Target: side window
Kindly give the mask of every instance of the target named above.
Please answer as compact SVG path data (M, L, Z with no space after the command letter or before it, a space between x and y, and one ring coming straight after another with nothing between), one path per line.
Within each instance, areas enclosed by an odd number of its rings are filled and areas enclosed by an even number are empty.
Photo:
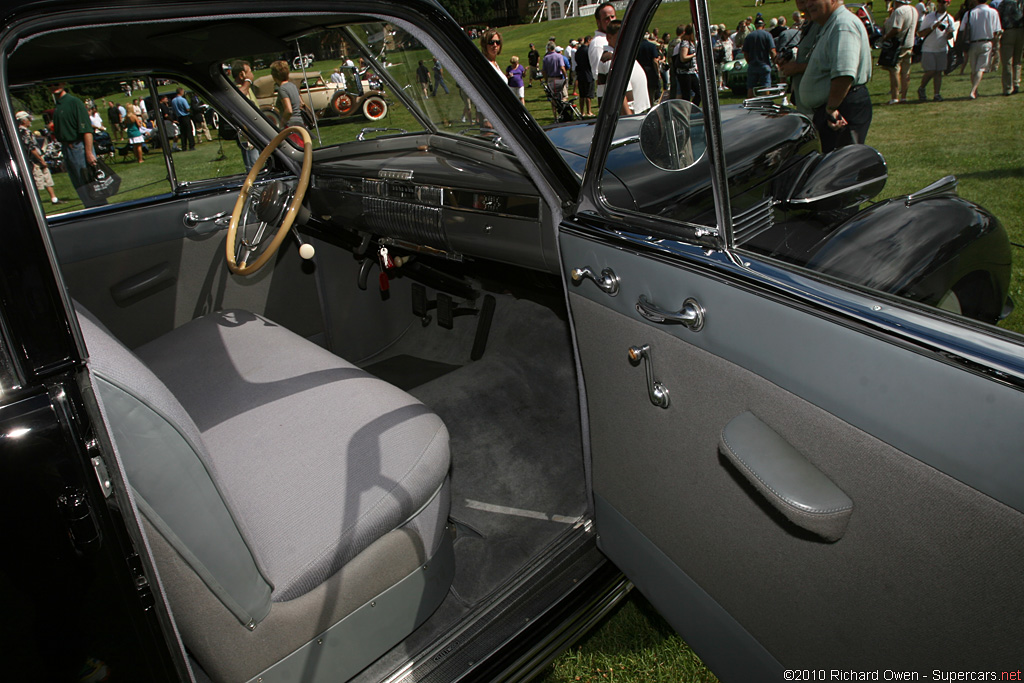
M48 85L36 85L12 88L10 94L20 139L45 211L48 215L165 194L172 190L159 146L159 137L148 114L146 105L149 93L143 80L129 74L91 79L80 79ZM87 157L91 153L100 163L98 173L92 172Z
M242 149L254 149L245 138L222 139L220 130L221 116L212 103L201 95L188 84L157 76L155 80L157 92L147 98L147 110L154 126L158 118L164 124L169 139L175 176L177 184L186 184L244 174L247 170Z
M1022 189L1020 136L1023 127L1010 89L997 74L985 77L973 94L971 74L927 72L915 64L910 73L912 106L885 106L908 96L873 62L869 38L885 20L854 4L801 17L780 31L781 20L768 17L712 16L715 73L699 73L699 40L674 3L663 3L651 21L647 38L636 55L616 55L610 69L630 68L632 97L611 104L621 111L601 182L602 193L612 210L644 214L660 223L659 233L674 239L692 239L694 225L717 226L708 158L698 155L704 122L699 110L702 79L713 78L720 108L735 249L755 258L814 273L1013 332L1024 333L1024 217L1018 204ZM637 104L644 82L654 98L655 71L647 78L644 52L668 59L671 84L659 98ZM970 134L950 134L946 126L925 124L957 115L966 101L975 113ZM672 26L681 21L677 39L655 39L653 26ZM843 77L843 98L832 103L832 87ZM940 42L942 51L955 51L951 43ZM943 52L943 65L956 63ZM854 75L833 78L838 70ZM942 26L954 23L940 15Z

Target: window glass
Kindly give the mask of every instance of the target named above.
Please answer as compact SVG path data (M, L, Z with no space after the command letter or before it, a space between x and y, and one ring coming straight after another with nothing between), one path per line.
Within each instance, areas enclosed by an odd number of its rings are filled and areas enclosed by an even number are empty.
M440 62L414 37L397 27L383 22L365 22L318 31L295 39L288 53L225 57L226 66L243 60L251 65L253 73L252 91L258 108L279 128L288 122L305 126L316 148L382 136L419 133L429 129L488 138L494 137L491 130L483 121L477 121L477 109Z
M646 76L654 112L638 114L635 96L614 105L622 111L600 187L611 207L658 217L665 237L693 239L684 224L716 225L707 156L687 166L693 155L667 154L664 140L678 141L678 135L665 136L665 100L688 99L700 105L699 83L713 77L721 108L735 246L740 251L790 267L808 270L1014 332L1024 332L1024 213L1020 209L1024 148L1011 51L989 50L990 62L961 70L955 55L956 8L940 18L949 33L940 66L934 56L921 63L908 56L909 88L880 67L870 45L887 30L885 5L840 5L806 2L807 14L785 12L783 17L715 10L714 73L700 73L689 56L696 39L689 28L689 5L664 2L651 21L647 40L630 61L616 54L612 70L628 65L640 74L631 89ZM833 63L842 58L850 74L837 112L831 100ZM643 69L651 55L669 67L669 89L659 95L661 68ZM671 123L678 127L694 126L693 114ZM952 126L970 107L970 126ZM656 135L644 135L644 116L659 120L645 127Z
M159 152L159 139L146 106L148 91L143 80L135 76L117 75L100 78L69 80L62 86L36 85L12 88L10 94L20 136L45 213L51 214L77 210L87 207L125 202L168 193L171 189L163 159ZM102 164L103 176L97 177L81 175L76 169L85 166L86 132L92 137L92 151ZM138 163L140 152L143 163Z
M146 98L149 111L155 111L152 126L158 117L164 122L170 141L176 181L181 184L238 175L248 172L239 150L241 143L235 140L221 140L220 127L221 115L209 102L186 83L180 83L168 78L156 78L157 94Z

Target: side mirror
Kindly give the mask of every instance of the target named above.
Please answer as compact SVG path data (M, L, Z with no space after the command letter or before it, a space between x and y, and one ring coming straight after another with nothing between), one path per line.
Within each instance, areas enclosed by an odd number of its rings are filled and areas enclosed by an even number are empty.
M678 171L691 167L700 160L706 150L706 142L702 109L687 100L673 99L661 102L648 111L641 124L639 136L642 153L654 165L660 169L668 171Z

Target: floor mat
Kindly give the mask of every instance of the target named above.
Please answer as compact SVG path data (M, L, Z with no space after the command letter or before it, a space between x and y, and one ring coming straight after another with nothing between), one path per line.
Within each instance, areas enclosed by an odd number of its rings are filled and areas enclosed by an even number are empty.
M456 365L418 358L410 355L398 355L383 360L363 368L364 370L385 381L406 391L441 377L461 367Z

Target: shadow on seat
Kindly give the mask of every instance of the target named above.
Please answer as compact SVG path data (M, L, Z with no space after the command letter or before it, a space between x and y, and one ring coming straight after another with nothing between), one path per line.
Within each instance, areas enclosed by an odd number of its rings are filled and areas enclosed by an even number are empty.
M455 572L450 535L445 529L449 508L447 431L440 419L416 399L262 317L243 311L221 311L195 320L132 352L121 344L90 313L78 307L79 319L90 356L88 365L106 423L141 516L160 577L185 643L213 680L347 680L421 624L443 600Z

